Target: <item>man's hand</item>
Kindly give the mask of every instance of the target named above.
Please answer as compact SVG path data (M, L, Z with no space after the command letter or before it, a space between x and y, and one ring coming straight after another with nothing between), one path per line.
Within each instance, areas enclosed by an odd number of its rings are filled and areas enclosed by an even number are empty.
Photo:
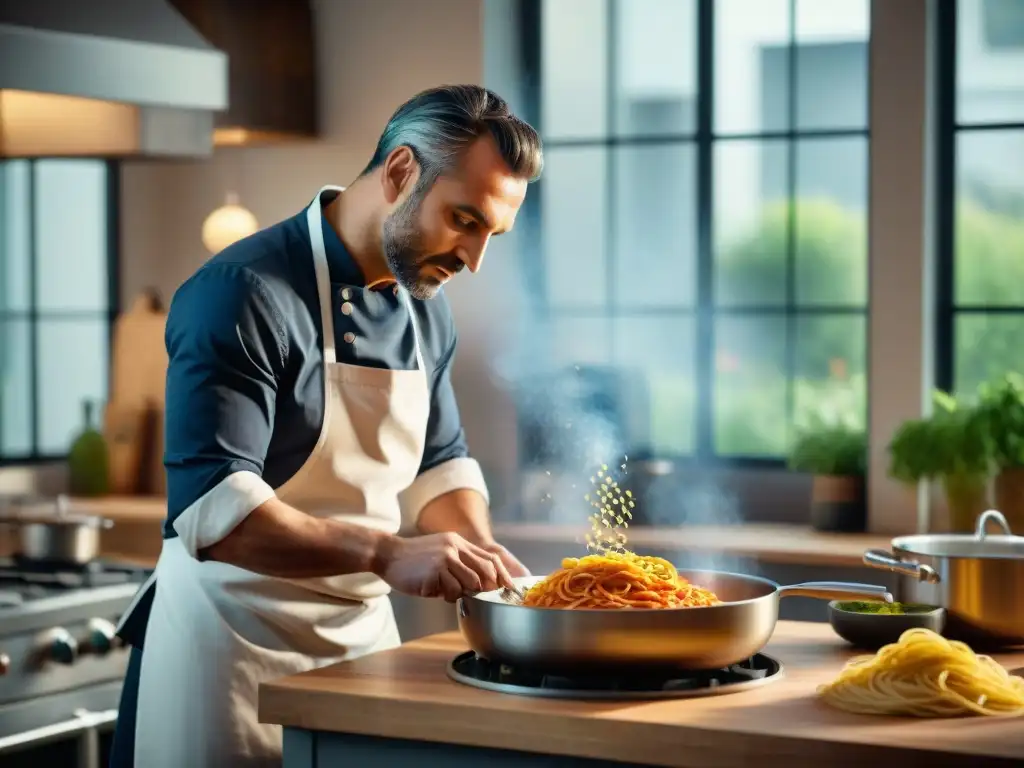
M450 603L467 593L492 590L505 586L513 586L512 578L501 554L471 543L457 533L440 533L408 538L393 536L383 541L374 565L374 572L397 591L407 594L424 597L442 597ZM517 566L519 562L505 553Z
M514 578L523 577L527 577L531 575L530 571L509 551L503 546L495 542L482 547L487 551L498 556L510 576Z
M456 489L436 498L421 511L418 522L419 531L426 534L454 531L458 533L465 539L498 558L512 577L531 576L529 570L503 546L494 541L491 529L487 505L483 497L476 491L465 489Z

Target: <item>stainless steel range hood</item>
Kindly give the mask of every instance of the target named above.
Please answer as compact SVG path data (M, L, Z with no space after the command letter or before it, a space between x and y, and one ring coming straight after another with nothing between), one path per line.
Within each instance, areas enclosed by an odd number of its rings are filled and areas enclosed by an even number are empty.
M228 66L227 56L210 45L164 0L0 0L0 157L65 156L146 157L199 157L211 154L213 144L214 113L227 108Z

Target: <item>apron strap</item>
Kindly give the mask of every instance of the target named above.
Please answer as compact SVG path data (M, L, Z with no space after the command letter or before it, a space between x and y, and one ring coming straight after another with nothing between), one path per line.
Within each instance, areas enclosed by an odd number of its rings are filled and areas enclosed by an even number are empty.
M409 313L414 334L414 339L416 360L418 369L426 375L426 368L421 348L421 338L418 321L412 299L406 290L398 289L401 295L404 303Z
M325 186L320 190L307 210L307 219L318 293L324 343L323 354L325 365L334 364L336 360L336 354L330 286L330 276L323 235L321 197L325 191L343 191L343 187Z

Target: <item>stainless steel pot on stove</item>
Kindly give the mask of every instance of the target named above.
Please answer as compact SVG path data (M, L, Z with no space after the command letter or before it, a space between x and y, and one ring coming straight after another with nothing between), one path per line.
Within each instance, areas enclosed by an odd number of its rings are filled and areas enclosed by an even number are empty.
M1024 536L1014 535L1003 515L991 509L980 516L974 534L927 534L898 537L891 541L891 551L869 550L862 557L866 565L896 572L900 577L893 591L897 600L940 606L947 610L946 636L973 644L1000 646L1024 645ZM995 535L988 533L989 523L996 523L1003 532Z
M101 545L101 531L112 526L112 521L103 518L73 513L66 497L61 496L56 499L26 498L8 499L0 513L0 523L14 527L17 531L17 555L28 561L81 565L89 562L99 557Z
M537 669L634 668L718 669L745 660L761 650L769 641L778 620L779 600L783 597L797 596L827 599L870 599L892 601L892 595L882 586L821 581L784 587L764 578L709 570L679 570L681 576L712 591L723 601L721 605L674 609L558 609L531 607L507 603L498 590L461 598L457 605L458 624L467 643L478 655L493 661ZM541 576L515 580L524 589L541 580Z

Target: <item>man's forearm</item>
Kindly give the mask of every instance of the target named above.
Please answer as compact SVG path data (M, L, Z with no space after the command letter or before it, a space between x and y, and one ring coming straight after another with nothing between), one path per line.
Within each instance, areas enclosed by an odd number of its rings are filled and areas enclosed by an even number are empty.
M471 542L480 545L487 545L494 542L488 506L483 496L478 491L467 489L457 489L441 495L427 504L420 513L417 523L418 530L423 534L446 532L458 533Z
M228 563L264 575L282 578L312 578L364 572L378 573L381 560L392 538L389 534L356 525L317 518L297 510L275 498L259 506L222 540L200 551L200 558Z

